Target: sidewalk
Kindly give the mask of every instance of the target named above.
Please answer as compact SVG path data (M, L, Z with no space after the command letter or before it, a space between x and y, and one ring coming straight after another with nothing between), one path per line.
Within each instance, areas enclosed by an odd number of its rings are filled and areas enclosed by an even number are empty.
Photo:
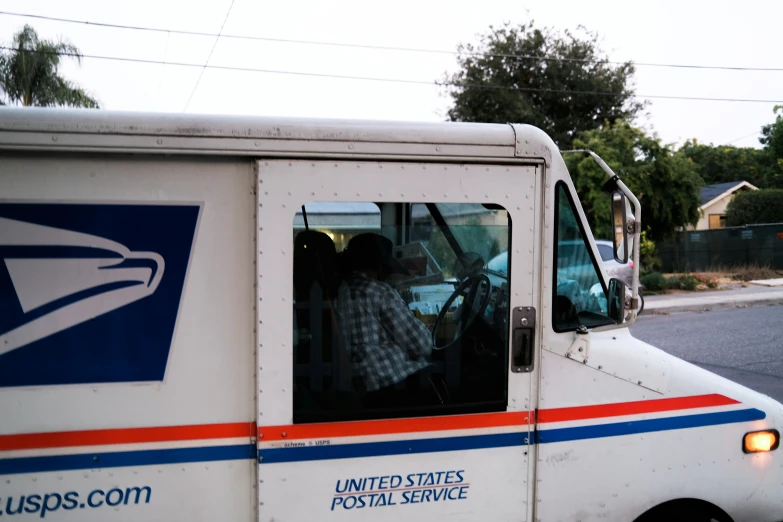
M655 313L665 313L691 311L707 311L717 309L734 308L761 305L779 304L783 305L783 287L748 286L744 288L665 295L657 295L645 296L645 307L642 315L651 315Z

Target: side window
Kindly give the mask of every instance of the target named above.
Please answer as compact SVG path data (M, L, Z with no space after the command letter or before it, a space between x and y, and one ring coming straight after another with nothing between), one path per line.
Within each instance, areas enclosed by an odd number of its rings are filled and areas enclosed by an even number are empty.
M476 204L337 203L316 202L307 204L294 220L294 423L425 416L506 410L508 368L509 262L510 221L506 210Z
M607 303L606 292L595 260L589 247L573 202L564 183L560 182L556 187L555 270L553 314L553 329L558 332L575 330L581 326L593 327L614 324L607 314Z

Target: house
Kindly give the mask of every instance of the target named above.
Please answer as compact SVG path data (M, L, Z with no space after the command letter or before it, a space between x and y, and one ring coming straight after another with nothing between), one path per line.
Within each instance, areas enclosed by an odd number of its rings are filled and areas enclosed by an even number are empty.
M700 206L699 208L701 217L695 227L689 225L688 230L705 230L725 227L726 219L725 215L728 204L737 192L749 190L759 190L755 186L745 181L735 181L705 186L701 189Z

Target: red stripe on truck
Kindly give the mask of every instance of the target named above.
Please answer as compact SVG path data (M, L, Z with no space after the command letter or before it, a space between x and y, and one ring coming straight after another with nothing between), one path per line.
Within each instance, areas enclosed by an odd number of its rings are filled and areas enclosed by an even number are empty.
M357 421L279 426L267 426L259 428L259 442L282 440L342 437L426 432L467 429L501 427L532 424L533 416L532 412L518 412L496 413L383 420Z
M663 412L739 404L739 401L717 394L671 398L587 406L581 406L539 410L538 423L544 423L569 421L622 416L649 413Z
M358 421L259 427L259 442L270 441L361 436L483 428L515 426L525 426L534 422L533 412L507 412L500 413L369 421ZM641 401L538 410L538 423L546 423L604 418L651 413L741 404L737 401L718 394L659 399Z
M175 441L235 438L254 438L257 434L260 442L271 441L399 434L519 426L526 427L535 421L534 413L522 411L418 418L272 426L256 427L255 423L248 422L181 426L128 428L0 435L0 451L87 446L94 446ZM641 401L538 410L538 422L542 424L568 421L607 418L632 415L733 405L741 403L733 399L717 394L659 399Z
M85 446L93 446L174 441L234 438L254 438L256 430L256 423L236 423L159 427L130 428L20 434L8 435L0 435L0 451Z

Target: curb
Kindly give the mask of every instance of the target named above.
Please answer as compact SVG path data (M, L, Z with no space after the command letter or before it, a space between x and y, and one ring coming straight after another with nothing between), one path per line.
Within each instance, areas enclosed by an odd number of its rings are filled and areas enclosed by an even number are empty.
M706 312L718 309L745 308L754 306L769 305L783 305L783 297L778 297L748 300L729 300L717 303L710 303L666 306L654 307L650 307L651 302L647 304L641 316L648 316L681 312Z

